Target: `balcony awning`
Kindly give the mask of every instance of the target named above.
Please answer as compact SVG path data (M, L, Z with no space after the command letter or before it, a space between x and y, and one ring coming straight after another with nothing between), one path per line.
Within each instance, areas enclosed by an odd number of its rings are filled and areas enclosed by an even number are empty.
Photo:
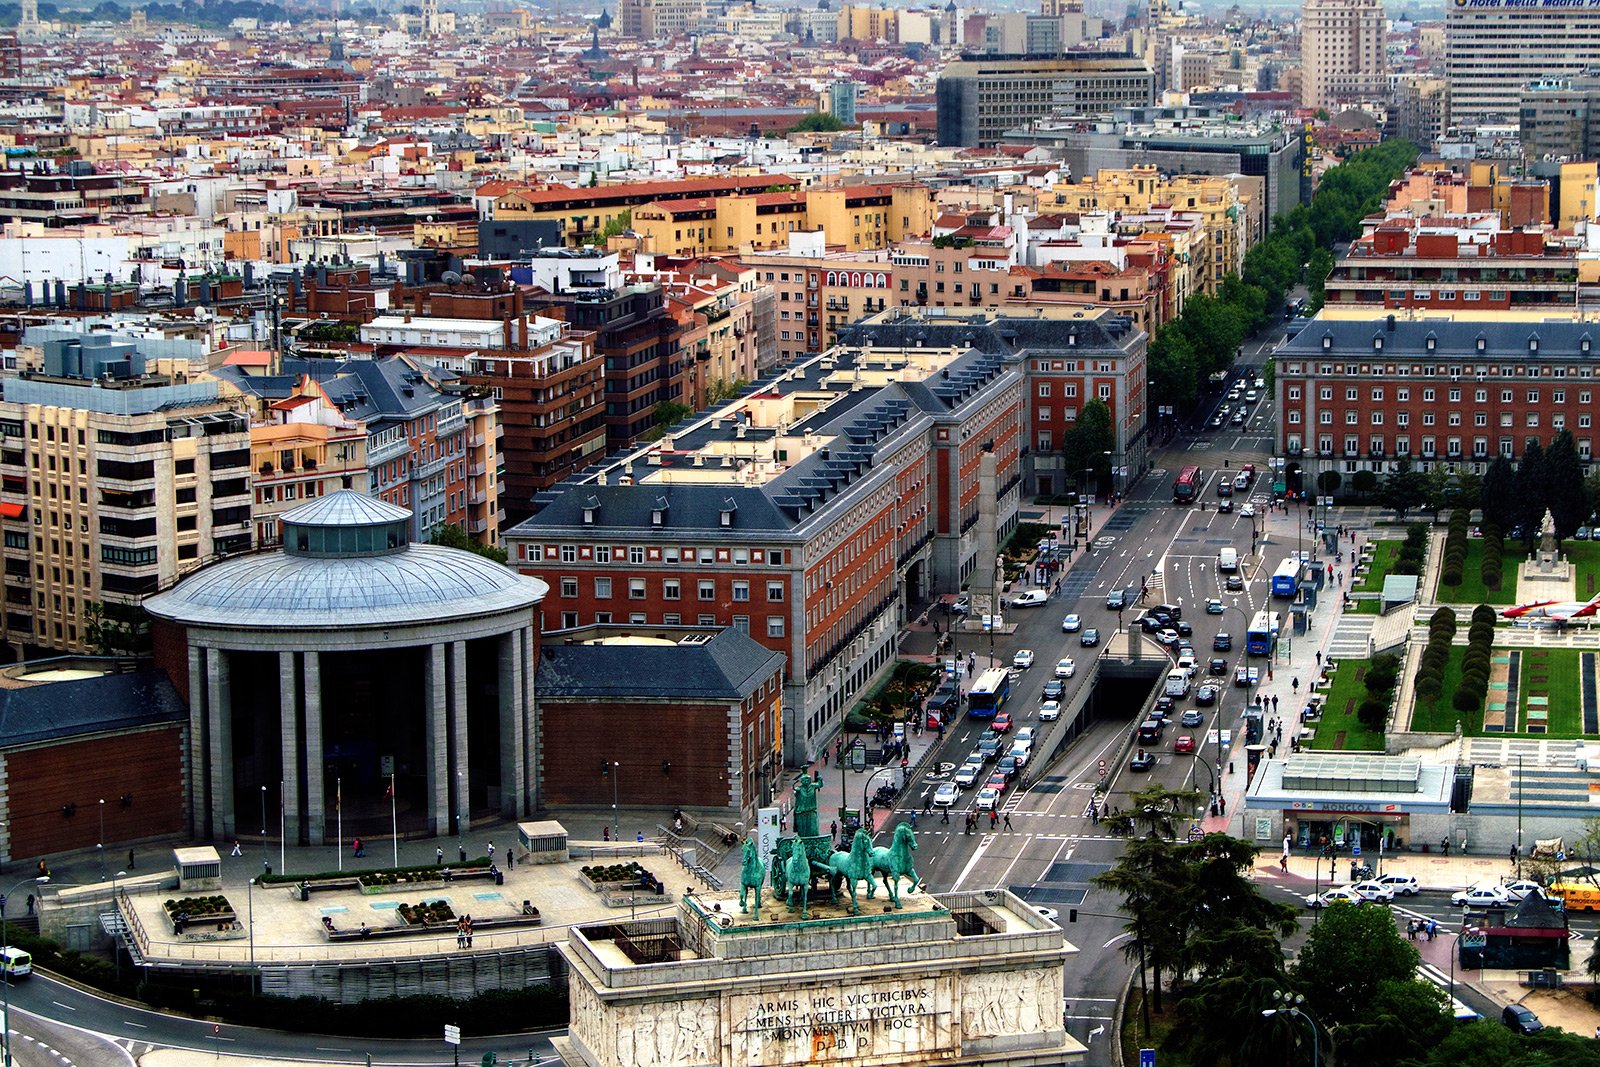
M0 502L0 517L14 519L23 517L25 509L25 505L20 503L4 502Z

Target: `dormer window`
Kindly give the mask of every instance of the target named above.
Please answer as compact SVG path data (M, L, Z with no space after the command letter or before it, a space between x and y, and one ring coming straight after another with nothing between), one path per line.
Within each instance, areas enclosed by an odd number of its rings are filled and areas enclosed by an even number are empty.
M1587 337L1585 337L1580 340L1580 352L1586 354L1590 353L1591 347L1591 340Z
M1373 347L1375 351L1381 351L1383 347L1383 337L1375 337L1373 341Z
M1425 341L1425 349L1429 352L1434 352L1436 349L1437 340L1435 336L1429 335Z
M600 502L596 496L591 495L584 500L582 515L582 521L584 525L594 525L598 511L600 507Z
M665 497L658 497L651 512L651 524L655 527L659 527L665 524L669 504Z
M1333 339L1331 334L1324 334L1322 338L1322 346L1324 350L1331 350L1333 343Z
M720 511L720 525L724 528L731 528L734 523L734 515L737 508L735 501L731 498L726 498L724 504Z
M1482 353L1486 351L1486 338L1480 336L1476 338L1475 346L1477 352Z
M1539 340L1537 336L1529 337L1528 346L1528 350L1530 354L1537 354L1539 346Z

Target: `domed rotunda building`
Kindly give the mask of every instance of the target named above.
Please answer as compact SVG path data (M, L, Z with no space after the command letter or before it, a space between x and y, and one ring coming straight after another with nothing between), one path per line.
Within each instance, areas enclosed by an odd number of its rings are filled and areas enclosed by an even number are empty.
M531 680L539 641L538 609L548 586L474 553L409 541L410 511L343 489L282 514L282 549L218 562L144 602L152 618L156 656L190 707L190 801L195 835L226 840L260 830L276 834L280 796L287 839L322 845L332 830L341 798L345 836L389 832L391 779L400 830L443 835L465 831L474 812L518 818L533 812L536 765Z

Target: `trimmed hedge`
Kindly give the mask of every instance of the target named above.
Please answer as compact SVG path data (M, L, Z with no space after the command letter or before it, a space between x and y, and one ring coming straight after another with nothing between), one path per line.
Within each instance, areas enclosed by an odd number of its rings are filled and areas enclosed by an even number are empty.
M1450 644L1456 632L1457 624L1455 613L1449 608L1439 607L1430 618L1428 642L1420 658L1417 673L1414 680L1418 696L1432 701L1441 692L1444 667L1448 657Z
M1449 586L1456 586L1462 583L1467 547L1467 539L1469 523L1469 515L1466 509L1456 509L1452 514L1449 522L1442 560L1440 582Z
M1401 545L1390 573L1405 575L1421 575L1427 549L1428 523L1412 523L1407 528L1407 534Z
M258 876L260 883L270 885L296 885L303 881L314 881L330 879L356 880L384 874L403 875L417 875L430 872L437 876L435 880L442 878L440 865L430 864L426 865L369 869L348 869L344 871L326 871L318 873L271 874ZM471 868L486 868L491 865L487 856L471 858L464 864L454 861L447 852L445 865L455 870Z
M1501 588L1503 579L1503 557L1504 541L1503 534L1499 527L1493 524L1486 523L1483 529L1483 543L1480 564L1480 577L1486 589L1492 591L1497 591Z

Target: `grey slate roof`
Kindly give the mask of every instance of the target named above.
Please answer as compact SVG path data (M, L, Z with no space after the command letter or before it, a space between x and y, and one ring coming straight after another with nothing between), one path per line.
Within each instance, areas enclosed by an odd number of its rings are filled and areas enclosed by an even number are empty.
M281 376L250 376L239 367L224 365L213 373L246 391L271 400L289 396L299 375L307 375L322 384L330 399L348 419L366 421L371 428L381 428L388 419L407 420L436 408L441 400L441 390L433 383L454 381L458 376L452 370L403 357L376 359L283 359Z
M1409 320L1397 317L1391 328L1386 316L1379 315L1369 320L1314 319L1280 350L1276 358L1329 356L1339 358L1487 358L1504 359L1508 357L1570 361L1596 359L1595 347L1600 344L1600 324L1568 321L1519 322L1501 321L1454 321L1440 318ZM1383 339L1382 357L1374 347L1375 339ZM1537 352L1530 352L1530 340L1538 340ZM1478 352L1477 340L1484 339L1484 352ZM1324 348L1324 338L1331 338L1331 348ZM1430 337L1434 345L1432 352L1427 348ZM1591 352L1583 351L1587 339Z
M536 685L541 699L709 700L734 702L745 698L762 682L781 669L785 657L761 645L742 632L730 628L718 632L710 641L696 645L630 644L543 644L540 654Z
M187 720L187 709L163 672L156 669L40 684L0 690L0 744L7 748L112 730Z

